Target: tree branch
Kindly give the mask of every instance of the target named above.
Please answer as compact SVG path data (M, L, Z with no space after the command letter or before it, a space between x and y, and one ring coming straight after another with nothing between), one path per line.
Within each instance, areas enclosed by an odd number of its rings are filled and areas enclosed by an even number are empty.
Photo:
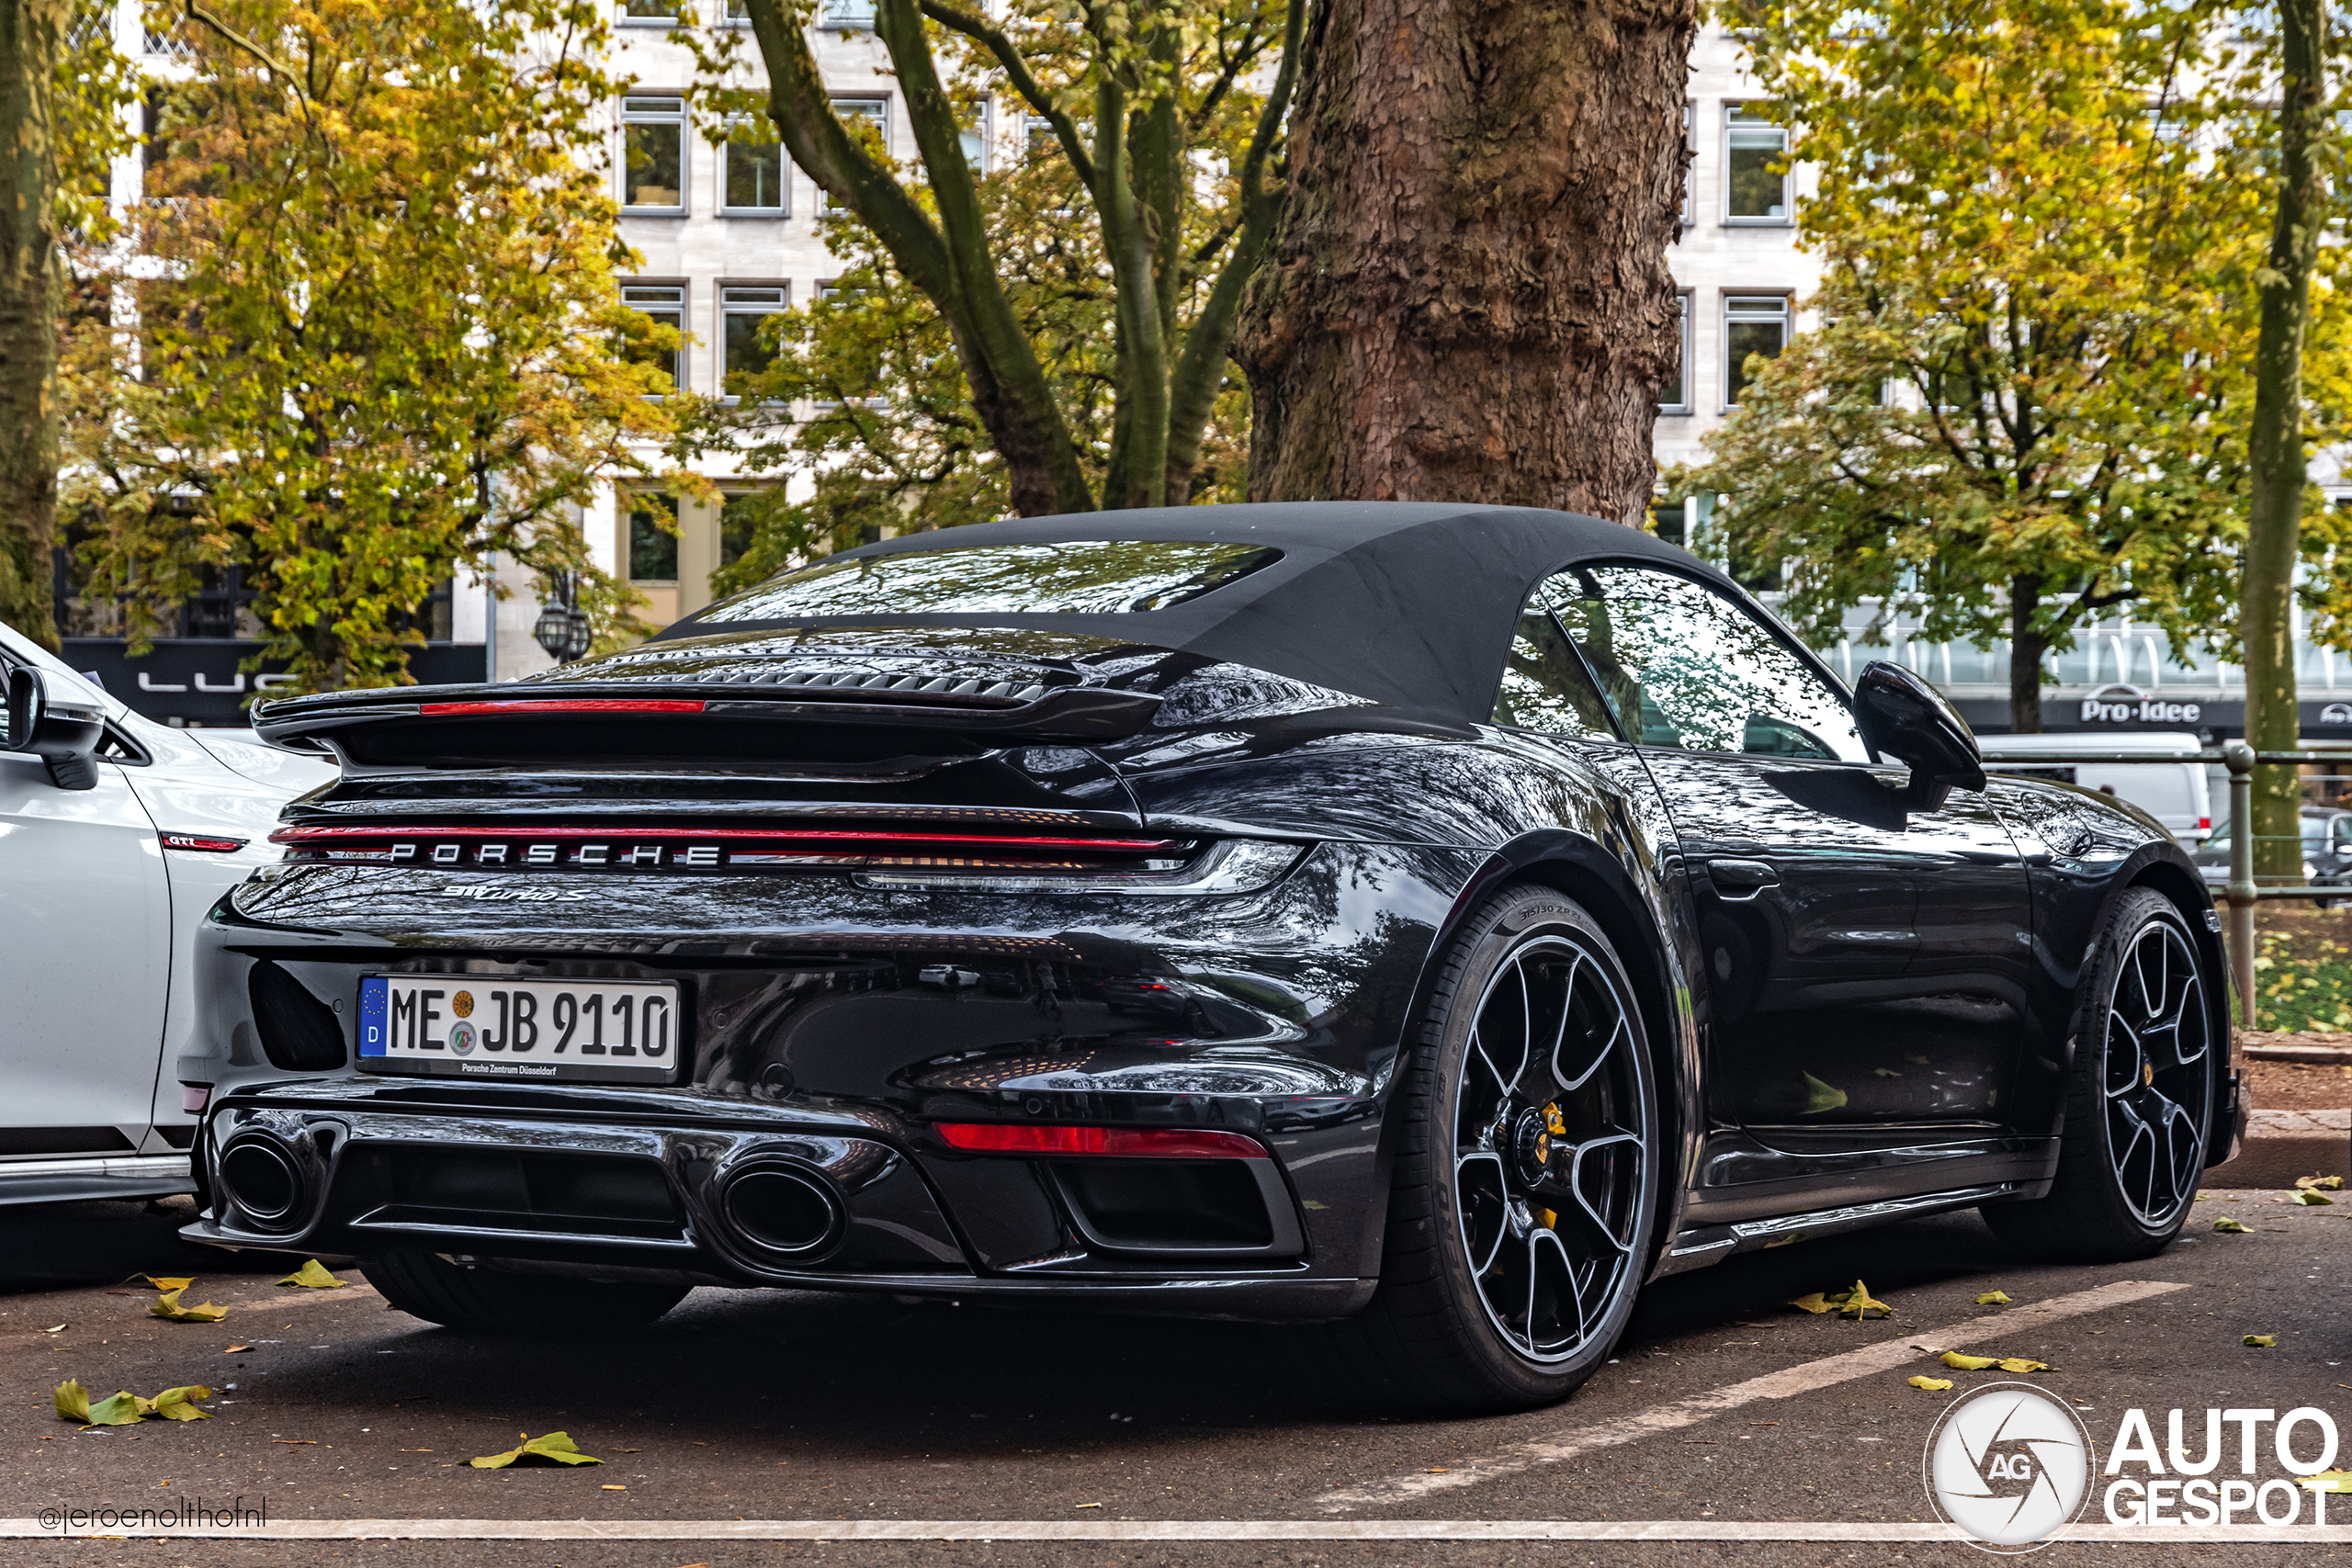
M1072 118L1058 107L1032 73L1010 38L1001 29L944 0L918 0L924 16L941 25L974 39L989 50L1018 95L1050 125L1081 182L1091 192L1095 186L1094 164Z

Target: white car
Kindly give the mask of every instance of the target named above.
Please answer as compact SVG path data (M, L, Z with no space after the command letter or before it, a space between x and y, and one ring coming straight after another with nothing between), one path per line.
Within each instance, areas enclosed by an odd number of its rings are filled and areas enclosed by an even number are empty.
M180 1084L176 1058L198 1052L192 936L220 896L280 853L266 841L285 801L335 778L333 763L262 745L247 732L174 728L144 718L14 630L0 625L0 685L8 699L0 748L0 1203L161 1196L193 1190L188 1156L206 1091Z

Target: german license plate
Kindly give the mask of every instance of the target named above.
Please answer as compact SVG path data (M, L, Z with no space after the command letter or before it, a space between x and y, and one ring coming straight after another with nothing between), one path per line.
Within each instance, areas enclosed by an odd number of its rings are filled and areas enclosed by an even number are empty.
M674 1082L682 1045L679 987L675 982L571 981L487 976L368 976L360 980L357 1064L364 1071L510 1079L651 1082Z

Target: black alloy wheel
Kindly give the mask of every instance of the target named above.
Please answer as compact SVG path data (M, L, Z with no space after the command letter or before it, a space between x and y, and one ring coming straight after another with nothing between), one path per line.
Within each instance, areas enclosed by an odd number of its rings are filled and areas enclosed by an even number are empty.
M2057 1177L2046 1199L1985 1205L1984 1217L2006 1244L2030 1256L2056 1260L2118 1261L2154 1256L2177 1235L2193 1203L2212 1128L2215 1083L2212 996L2190 929L2176 905L2150 888L2126 891L2086 962L2072 1030L2075 1056Z
M1521 1407L1562 1399L1603 1362L1623 1328L1648 1263L1659 1168L1657 1098L1645 1032L1627 978L1607 937L1583 910L1549 888L1508 889L1474 915L1456 940L1396 1110L1403 1122L1381 1286L1365 1315L1344 1329L1363 1349L1360 1363L1420 1403L1458 1410Z

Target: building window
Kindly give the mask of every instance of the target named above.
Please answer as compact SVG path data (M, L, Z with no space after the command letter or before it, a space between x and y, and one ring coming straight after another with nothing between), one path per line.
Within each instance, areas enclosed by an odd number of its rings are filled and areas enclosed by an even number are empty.
M680 19L677 0L620 0L619 19L623 26L658 25L666 27L673 25Z
M1679 222L1687 229L1694 224L1695 215L1693 188L1695 182L1696 150L1694 138L1695 119L1695 106L1687 100L1682 107L1682 131L1687 154L1682 175L1682 197L1679 213Z
M757 491L730 491L723 493L718 524L719 564L722 568L732 566L749 551L755 536L757 517L766 503L766 497Z
M875 26L875 0L823 0L816 25L821 28L846 30L873 30Z
M631 96L623 99L624 167L623 207L631 210L684 213L687 118L684 98L673 96Z
M1679 314L1677 358L1673 370L1660 387L1659 412L1668 414L1687 414L1692 412L1693 401L1691 388L1690 296L1685 293L1678 296L1677 306Z
M1770 105L1733 104L1725 106L1725 221L1731 223L1787 224L1790 220L1789 176L1784 168L1789 138L1786 130L1771 121Z
M832 107L854 140L866 145L869 151L887 156L889 143L888 100L882 98L834 98ZM822 210L834 210L836 206L830 194L820 190ZM870 127L874 140L869 143L861 132Z
M747 0L725 0L723 14L724 26L749 27L751 20Z
M769 319L784 310L788 303L787 290L783 285L727 286L720 288L721 333L721 389L729 400L745 397L745 382L764 373L775 363L776 347L762 330Z
M670 328L677 334L674 346L661 347L632 339L626 355L632 363L650 364L667 375L673 389L686 387L684 338L686 291L682 285L625 285L621 290L624 303L642 312L655 326Z
M631 495L628 521L628 576L632 582L673 583L677 581L678 538L673 513L663 502L650 496Z
M992 101L983 100L980 104L974 122L961 130L959 140L964 157L969 169L978 176L988 174L990 134L992 124Z
M1724 311L1725 409L1736 407L1749 378L1746 367L1750 356L1777 357L1787 344L1790 329L1791 302L1786 295L1726 295Z
M787 211L784 153L772 121L763 115L741 115L729 118L728 138L722 145L722 213L738 216L785 217Z

